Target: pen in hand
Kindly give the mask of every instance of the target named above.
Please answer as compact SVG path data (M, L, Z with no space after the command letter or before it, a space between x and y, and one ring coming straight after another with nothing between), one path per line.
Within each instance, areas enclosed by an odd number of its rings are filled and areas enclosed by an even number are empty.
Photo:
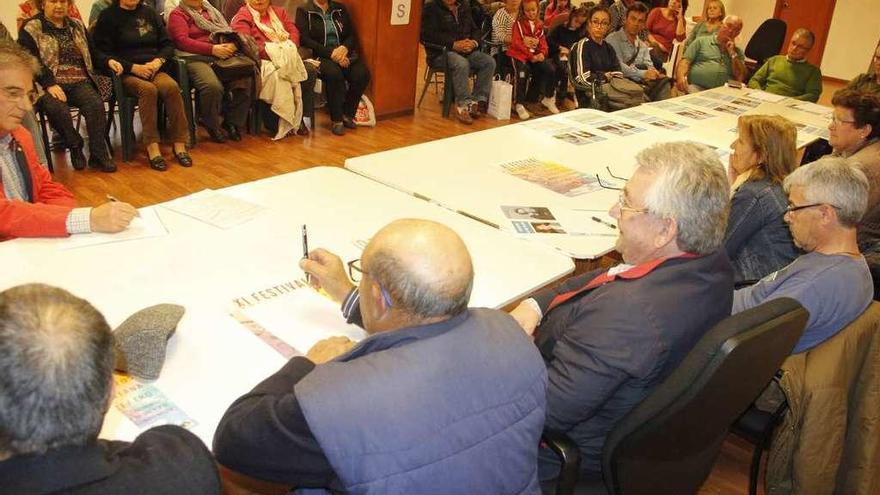
M308 259L309 255L308 241L307 226L303 223L301 232L302 240L302 246L303 254L302 259ZM311 284L310 275L307 271L305 274L306 278L306 283Z
M119 199L114 196L110 194L106 194L106 199L111 202L121 202ZM140 213L139 210L136 210L136 216L140 217Z
M617 229L616 225L613 224L609 222L603 220L595 216L592 216L591 219L596 222L606 226L612 229Z

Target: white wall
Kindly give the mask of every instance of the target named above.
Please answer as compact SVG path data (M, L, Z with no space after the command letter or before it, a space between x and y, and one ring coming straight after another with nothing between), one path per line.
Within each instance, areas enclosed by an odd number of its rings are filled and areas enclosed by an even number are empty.
M848 80L865 71L880 36L880 2L876 0L837 0L821 65L823 75L840 79ZM759 25L766 19L772 17L777 0L724 0L728 13L738 15L744 19L744 27L738 41L741 47L745 45Z

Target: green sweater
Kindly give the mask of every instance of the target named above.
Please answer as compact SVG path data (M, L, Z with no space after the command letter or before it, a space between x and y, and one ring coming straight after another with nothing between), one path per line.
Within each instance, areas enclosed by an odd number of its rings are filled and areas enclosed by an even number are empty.
M822 76L819 68L807 62L790 62L785 55L778 55L768 59L765 63L753 76L749 81L748 86L755 89L761 89L768 92L801 100L815 102L819 99L822 88Z

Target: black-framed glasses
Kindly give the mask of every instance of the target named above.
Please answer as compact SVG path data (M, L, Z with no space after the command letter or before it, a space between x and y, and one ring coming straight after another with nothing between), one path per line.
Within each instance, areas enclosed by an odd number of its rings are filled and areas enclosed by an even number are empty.
M786 213L790 213L809 208L826 205L830 206L833 208L837 209L836 205L831 205L827 203L815 203L804 205L795 206L793 203L789 203L786 208Z
M615 190L621 191L624 189L616 184L608 182L603 180L600 174L596 174L597 180L599 185L604 189ZM626 182L627 179L616 175L612 172L609 166L605 166L606 170L608 174L614 179L619 180Z
M355 283L359 283L363 278L364 273L368 275L370 273L364 270L361 263L361 259L356 259L348 262L347 264L349 277ZM379 282L374 279L374 282L379 286L382 297L387 307L389 308L393 307L390 295Z

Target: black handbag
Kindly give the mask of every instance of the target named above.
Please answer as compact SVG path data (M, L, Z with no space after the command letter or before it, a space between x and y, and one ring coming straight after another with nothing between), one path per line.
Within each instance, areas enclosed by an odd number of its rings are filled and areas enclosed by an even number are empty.
M252 59L243 55L235 55L225 59L215 59L210 65L221 82L228 82L240 79L253 77L255 69L255 64Z

